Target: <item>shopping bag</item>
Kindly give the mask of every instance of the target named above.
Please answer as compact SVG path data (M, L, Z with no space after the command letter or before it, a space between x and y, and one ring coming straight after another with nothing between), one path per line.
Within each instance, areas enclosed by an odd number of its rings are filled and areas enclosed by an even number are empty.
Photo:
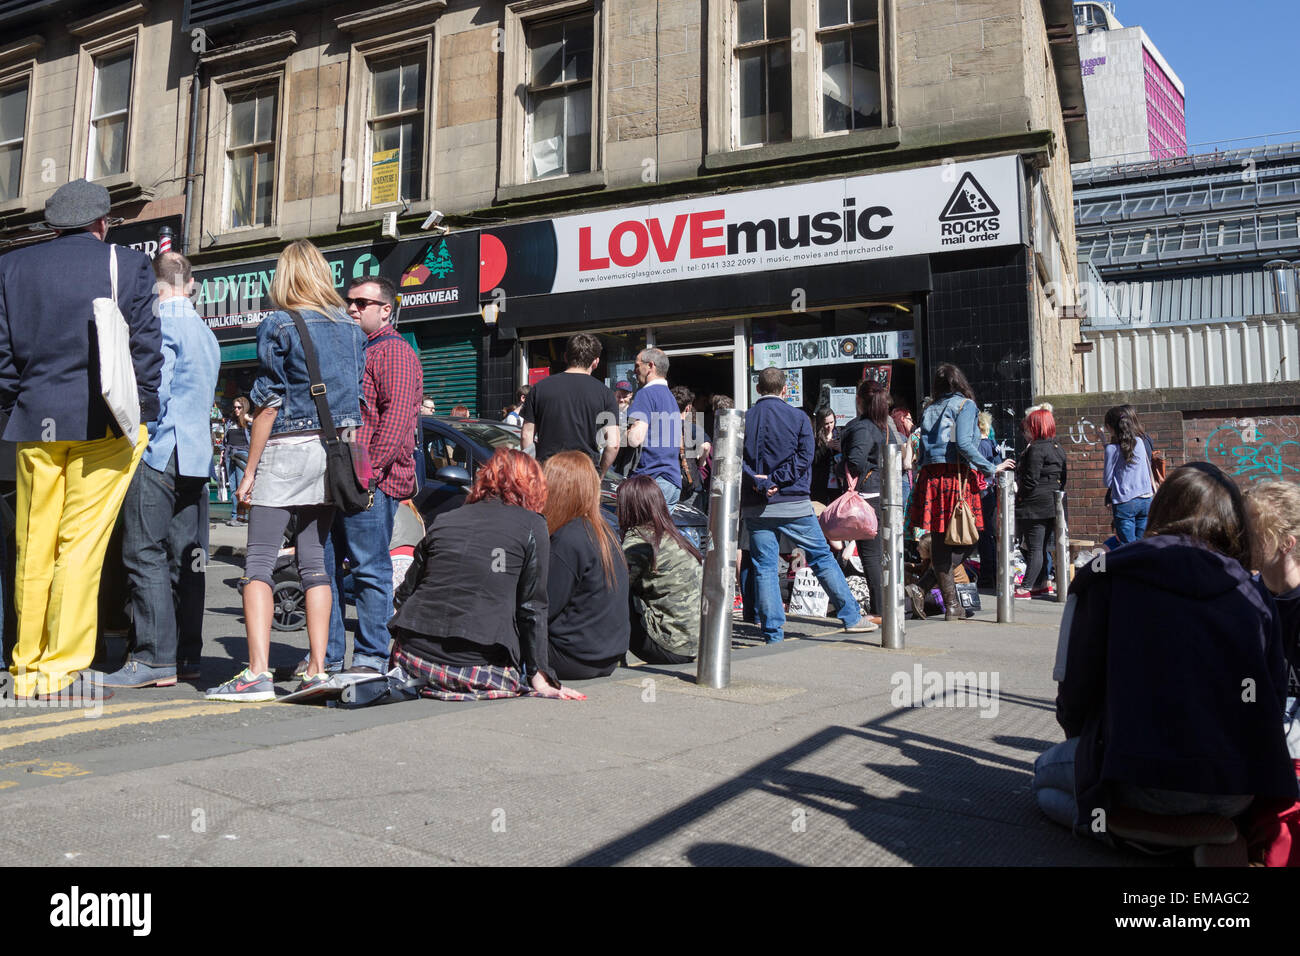
M92 303L98 346L101 394L117 425L133 447L138 441L141 414L135 372L131 354L129 329L118 305L118 277L117 246L113 244L110 248L110 271L112 298L97 297Z
M789 614L817 617L826 616L829 603L829 599L812 569L808 567L801 567L797 573L792 587L788 610Z
M856 491L857 478L849 477L847 491L832 502L822 513L819 519L823 532L828 540L858 540L874 538L878 534L877 520L874 510Z

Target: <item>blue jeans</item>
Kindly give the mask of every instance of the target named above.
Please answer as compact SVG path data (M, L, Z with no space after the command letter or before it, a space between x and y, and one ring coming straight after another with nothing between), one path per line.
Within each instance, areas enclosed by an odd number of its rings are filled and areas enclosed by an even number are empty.
M779 535L783 534L802 550L844 626L851 627L860 623L861 614L858 604L849 589L841 568L833 555L815 516L811 514L800 518L746 518L757 594L757 616L768 643L782 642L785 613L782 603L779 576Z
M387 624L393 613L392 563L389 550L398 502L376 487L374 502L368 510L352 516L337 515L325 545L325 562L327 573L331 573L332 604L329 637L325 660L326 670L338 670L343 666L346 643L343 602L341 598L344 582L342 558L345 554L349 561L357 614L357 629L351 666L370 666L382 672L386 670L390 637Z
M664 495L670 515L674 507L679 503L680 499L681 491L680 487L661 477L655 477L654 480Z
M208 480L200 477L179 476L175 450L162 473L141 462L136 470L121 507L124 525L123 557L133 615L134 645L131 658L154 667L174 667L180 661L198 663L201 653L208 543Z
M1063 826L1073 829L1077 815L1077 807L1075 785L1075 759L1079 738L1075 737L1055 745L1040 755L1035 761L1032 788L1039 807L1048 818Z
M1152 498L1144 497L1113 505L1113 526L1117 536L1122 544L1141 539L1145 533L1148 515Z
M244 469L235 464L233 460L227 461L227 483L232 516L236 513L238 506L236 498L236 492L244 474Z

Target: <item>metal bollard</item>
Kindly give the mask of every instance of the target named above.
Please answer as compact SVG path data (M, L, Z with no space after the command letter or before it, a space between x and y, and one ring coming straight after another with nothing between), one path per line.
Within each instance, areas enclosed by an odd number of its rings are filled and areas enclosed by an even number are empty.
M700 637L697 661L697 684L720 689L729 685L730 658L739 520L740 485L743 468L744 412L732 409L719 412L715 424L709 515L709 540L703 568L700 613Z
M997 623L1014 623L1014 587L1010 559L1012 539L1014 534L1014 476L1009 470L997 474L998 485L997 584Z
M903 650L905 643L904 581L905 572L903 554L905 516L902 495L902 448L898 445L886 445L883 475L881 504L882 568L883 594L877 599L881 608L882 648Z
M1055 553L1056 585L1057 592L1056 599L1058 603L1065 603L1070 582L1069 541L1068 530L1065 513L1065 492L1058 489L1055 493L1056 530Z

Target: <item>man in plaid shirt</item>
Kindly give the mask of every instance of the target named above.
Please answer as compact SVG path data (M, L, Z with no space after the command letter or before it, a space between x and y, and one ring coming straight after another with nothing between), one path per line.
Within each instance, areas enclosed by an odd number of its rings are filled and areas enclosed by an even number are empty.
M393 573L389 549L397 506L416 492L413 450L423 387L422 368L417 354L391 325L397 298L394 284L382 276L355 280L347 292L348 311L368 336L362 395L362 423L356 439L366 447L377 482L373 506L354 516L336 515L325 549L326 566L336 568L332 579L333 603L326 659L327 670L341 670L345 651L344 609L340 596L343 581L342 558L348 557L355 586L358 626L352 661L353 670L385 672L390 638L387 623L393 612Z

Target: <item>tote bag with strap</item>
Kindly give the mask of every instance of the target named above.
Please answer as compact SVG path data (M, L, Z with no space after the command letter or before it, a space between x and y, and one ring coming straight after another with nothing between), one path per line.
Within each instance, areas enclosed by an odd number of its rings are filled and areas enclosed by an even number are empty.
M952 547L968 547L978 543L979 533L973 511L967 499L967 480L964 473L959 484L958 499L953 511L948 520L945 535L945 542Z
M334 425L314 345L305 322L297 311L289 310L302 343L311 382L311 393L315 402L327 451L325 482L328 499L347 517L368 510L373 503L376 482L370 467L366 450L355 442L343 440L338 434Z
M112 298L96 297L92 303L98 345L101 394L117 425L133 447L138 441L141 416L138 391L130 347L130 331L118 305L118 276L117 245L110 245L110 271Z

